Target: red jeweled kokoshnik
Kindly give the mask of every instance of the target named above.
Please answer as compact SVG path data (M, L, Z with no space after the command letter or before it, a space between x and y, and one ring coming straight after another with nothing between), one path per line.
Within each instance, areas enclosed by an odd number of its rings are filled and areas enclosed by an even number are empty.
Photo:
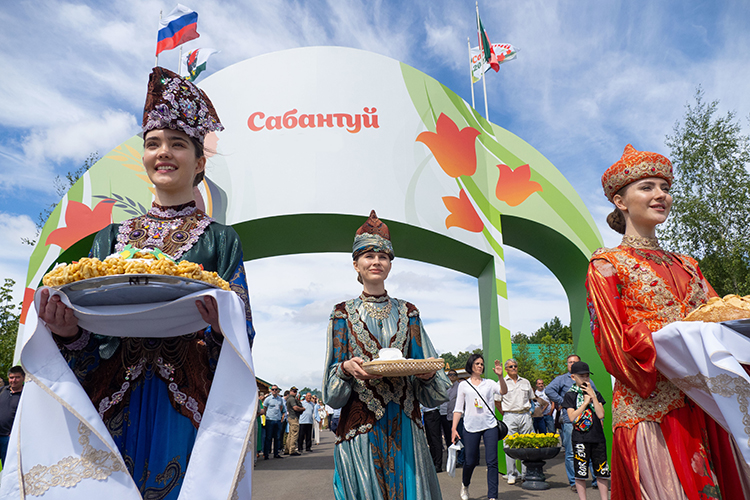
M604 192L609 201L613 202L613 196L621 189L631 183L644 178L655 177L663 178L671 185L673 181L672 164L666 157L657 153L636 150L632 145L628 144L625 149L621 158L606 170L601 179Z

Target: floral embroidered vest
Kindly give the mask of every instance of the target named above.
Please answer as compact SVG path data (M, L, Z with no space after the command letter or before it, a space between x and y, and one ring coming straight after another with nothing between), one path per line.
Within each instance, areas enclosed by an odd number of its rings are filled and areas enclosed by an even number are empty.
M410 377L386 377L381 379L365 380L353 379L353 392L348 403L342 410L337 431L336 443L351 439L357 435L366 433L372 430L374 424L384 416L386 406L391 402L397 403L408 417L421 427L421 414ZM397 304L398 320L396 333L391 340L389 346L382 346L369 331L356 310L356 298L335 306L332 318L346 319L349 332L349 343L344 348L349 352L348 358L359 356L365 361L375 359L381 347L397 348L403 352L405 359L410 357L410 342L414 339L421 346L421 328L418 320L419 312L414 304L398 299L394 299Z

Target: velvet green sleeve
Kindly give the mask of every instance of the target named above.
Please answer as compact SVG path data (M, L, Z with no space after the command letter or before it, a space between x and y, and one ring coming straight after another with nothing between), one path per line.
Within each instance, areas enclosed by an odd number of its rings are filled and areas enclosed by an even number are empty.
M114 248L117 240L116 238L119 230L119 224L110 224L110 225L99 231L95 237L92 247L89 253L89 257L103 260L114 252Z

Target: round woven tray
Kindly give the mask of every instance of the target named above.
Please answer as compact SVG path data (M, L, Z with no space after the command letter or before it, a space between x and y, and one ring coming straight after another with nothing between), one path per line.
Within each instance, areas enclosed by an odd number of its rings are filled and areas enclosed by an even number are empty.
M387 377L396 377L413 375L442 370L445 362L441 357L436 359L412 359L390 360L375 360L363 363L362 367L368 374L375 375L381 375Z

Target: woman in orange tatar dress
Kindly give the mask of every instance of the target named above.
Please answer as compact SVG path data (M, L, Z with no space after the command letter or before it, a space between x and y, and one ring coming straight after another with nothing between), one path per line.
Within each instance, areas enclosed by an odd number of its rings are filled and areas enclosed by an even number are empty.
M586 282L592 331L598 351L608 372L616 378L613 397L612 500L738 499L747 498L748 479L739 465L728 433L655 368L656 350L651 334L672 322L681 320L691 311L717 294L703 276L695 260L688 256L667 252L661 248L655 235L655 227L667 219L672 203L669 189L673 179L671 162L665 157L655 153L638 151L628 144L621 159L609 168L601 178L606 197L616 206L607 219L609 225L624 236L621 244L613 249L601 248L592 257Z

